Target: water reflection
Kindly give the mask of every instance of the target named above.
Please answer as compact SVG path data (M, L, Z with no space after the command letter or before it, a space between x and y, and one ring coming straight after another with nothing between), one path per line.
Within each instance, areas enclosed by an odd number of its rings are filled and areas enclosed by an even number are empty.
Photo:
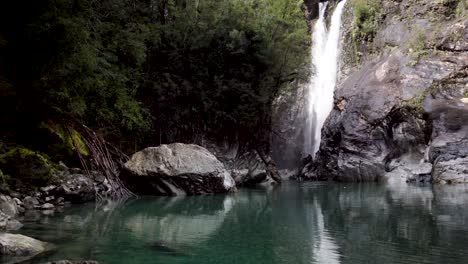
M186 197L161 198L159 199L146 201L142 200L136 203L143 205L140 211L128 217L125 223L125 227L131 230L132 235L140 239L150 239L156 237L162 241L169 244L194 246L195 244L202 243L204 240L209 239L212 234L217 231L223 223L226 216L233 207L235 202L233 198L229 196L213 196L200 199L200 197L192 197L192 199L186 199Z
M29 221L20 232L59 245L59 250L50 255L30 263L41 263L45 260L68 259L96 259L106 263L279 263L380 263L468 263L468 253L465 247L468 243L468 211L464 210L468 202L468 186L413 186L409 185L395 186L368 184L324 184L310 183L300 184L290 183L275 189L244 189L229 195L169 198L145 198L124 203L112 203L74 207L62 214Z
M313 204L314 214L316 217L315 233L313 231L311 240L314 241L312 249L312 253L313 259L318 263L340 264L338 249L339 248L333 238L329 235L329 231L325 227L324 216L321 208L316 199Z

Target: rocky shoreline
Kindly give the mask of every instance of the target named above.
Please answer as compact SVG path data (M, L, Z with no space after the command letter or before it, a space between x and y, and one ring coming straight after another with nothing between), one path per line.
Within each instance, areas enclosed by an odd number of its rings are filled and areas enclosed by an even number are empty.
M84 174L77 174L78 169L72 169L77 173L64 175L56 184L52 184L44 187L40 187L37 191L27 193L23 193L12 191L0 195L0 256L9 256L15 259L13 263L26 260L55 249L54 245L49 243L40 241L23 235L8 233L11 232L21 232L20 230L23 225L21 221L29 219L38 219L42 216L48 216L63 212L65 208L75 204L90 202L96 200L96 194L102 187L102 179L97 172L93 177L89 177ZM60 261L50 263L98 263L93 261L78 262Z
M241 167L232 165L233 160L224 159L223 163L209 151L201 146L190 144L173 143L145 149L136 153L125 163L120 174L120 180L134 193L140 195L161 195L165 196L210 194L231 192L236 190L236 186L265 185L277 184L269 178L268 166L264 165L259 157L254 161L247 162L250 166ZM89 173L77 168L69 168L61 162L54 170L50 178L45 186L26 188L24 184L18 183L19 188L12 190L3 191L0 195L0 228L4 233L0 233L0 255L16 257L27 259L54 249L52 244L17 234L12 234L7 232L19 232L22 226L21 221L28 219L38 219L42 216L49 216L63 212L65 208L73 205L96 201L99 197L105 197L112 187L102 173L95 171ZM77 262L64 261L50 262L53 263L98 263L93 261ZM32 170L37 174L44 171L36 166ZM228 170L225 165L231 164Z

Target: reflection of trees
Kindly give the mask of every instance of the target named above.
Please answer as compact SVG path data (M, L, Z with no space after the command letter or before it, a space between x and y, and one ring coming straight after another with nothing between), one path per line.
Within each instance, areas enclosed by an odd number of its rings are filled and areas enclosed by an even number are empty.
M99 204L91 204L73 207L62 214L54 217L45 217L37 224L29 223L22 232L42 240L58 244L61 250L56 255L46 256L34 260L38 263L48 260L55 260L61 256L80 259L95 259L102 249L111 252L116 255L132 253L144 255L144 250L148 251L150 246L156 242L168 247L174 246L177 250L183 250L202 242L220 227L226 215L232 208L235 202L231 196L202 196L198 197L165 197L133 200L120 202L105 201ZM157 256L161 252L152 252ZM153 257L149 251L148 257Z
M109 203L74 207L59 215L42 219L42 224L27 224L21 232L45 241L50 241L60 246L60 256L76 256L80 259L102 257L100 250L112 256L115 264L115 256L138 255L138 263L155 262L152 258L157 258L159 263L167 263L168 259L157 252L152 253L144 246L152 242L160 242L164 245L189 255L182 263L331 263L406 263L410 261L417 263L465 263L467 256L465 249L468 233L468 213L465 209L468 202L468 186L451 186L421 187L405 185L398 187L370 184L313 184L298 185L287 183L277 189L244 189L234 194L196 197L165 197L134 200L123 203Z

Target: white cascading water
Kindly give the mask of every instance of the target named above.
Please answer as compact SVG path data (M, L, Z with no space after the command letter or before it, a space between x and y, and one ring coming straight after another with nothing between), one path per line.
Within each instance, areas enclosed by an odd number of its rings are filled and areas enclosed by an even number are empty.
M312 37L313 42L311 55L312 57L312 69L314 73L311 77L308 86L308 96L307 100L308 108L305 135L305 152L314 156L320 147L321 135L321 131L325 121L333 107L333 99L337 76L339 52L341 17L345 4L347 0L342 0L337 6L332 15L330 29L327 31L326 24L325 12L329 2L319 2L319 17L314 26Z

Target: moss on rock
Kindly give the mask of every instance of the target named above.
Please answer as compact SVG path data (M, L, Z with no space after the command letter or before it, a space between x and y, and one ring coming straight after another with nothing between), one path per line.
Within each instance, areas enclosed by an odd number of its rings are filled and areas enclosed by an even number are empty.
M10 177L2 177L9 185L20 186L24 187L41 186L45 185L50 182L57 171L57 166L53 163L44 155L26 148L20 147L16 147L5 153L0 156L0 167L2 171Z
M47 153L48 153L58 160L68 161L69 160L74 159L77 149L81 156L89 156L89 150L86 145L80 133L74 129L69 129L63 125L59 124L49 123L43 123L39 126L45 131L44 133L50 143L47 147Z

